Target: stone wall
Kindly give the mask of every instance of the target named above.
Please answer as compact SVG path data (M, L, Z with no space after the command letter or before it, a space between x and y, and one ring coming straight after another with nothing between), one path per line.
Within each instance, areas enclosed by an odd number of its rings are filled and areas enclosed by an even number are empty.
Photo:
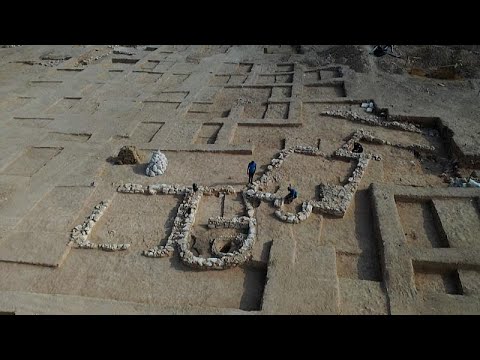
M109 201L103 201L94 207L94 209L91 214L86 218L85 222L81 225L76 226L71 232L70 241L74 241L73 242L77 248L88 249L98 249L108 251L112 251L125 250L129 248L131 244L116 244L102 243L98 244L90 242L88 239L88 237L96 223L97 223L108 207L110 203Z
M272 193L262 191L261 186L278 181L272 170L280 168L285 160L292 154L303 154L307 156L319 156L331 158L315 147L297 145L282 150L277 157L272 159L265 172L260 179L247 186L247 191L236 189L232 186L200 187L196 193L192 187L173 184L156 184L145 186L138 184L128 183L118 186L117 191L123 193L153 195L159 194L183 195L184 199L178 209L172 230L164 246L158 246L144 251L143 255L149 257L164 257L171 256L175 249L175 243L178 248L182 262L188 266L199 269L224 269L242 264L251 258L251 249L255 240L256 232L255 210L249 199L271 202L276 209L275 216L281 221L293 224L297 224L307 219L315 209L322 213L343 217L348 209L368 165L370 159L381 160L380 155L363 153L354 153L350 150L354 142L363 141L411 150L434 152L435 147L426 145L393 143L376 137L373 133L360 129L352 134L346 143L330 157L357 161L356 167L344 186L325 184L320 184L320 199L302 202L302 210L296 214L283 211L284 198ZM221 254L212 243L212 252L216 257L203 258L194 255L190 249L191 230L194 223L197 210L202 197L223 194L234 194L241 193L248 216L236 217L229 219L221 217L208 219L208 228L223 228L248 229L248 235L244 237L239 235L236 239L237 244L231 252ZM128 249L129 244L98 244L90 243L87 239L91 229L109 204L103 202L95 207L94 211L84 224L73 228L71 237L79 248L95 248L112 251Z
M195 222L195 217L202 197L224 193L233 194L239 191L231 186L211 187L200 187L196 193L192 188L166 184L150 185L146 189L136 184L127 184L119 187L118 191L132 193L143 193L184 194L184 198L178 209L172 231L164 246L157 246L142 253L146 257L165 257L173 255L176 245L179 251L180 258L185 265L193 268L205 270L211 269L221 270L240 265L251 258L251 250L256 237L256 222L253 217L254 213L253 207L248 202L242 193L249 216L239 217L228 219L221 217L208 219L209 228L223 228L248 229L248 235L238 234L236 250L226 253L211 250L216 257L203 258L194 255L190 249L191 230Z
M388 128L397 129L412 132L419 133L423 133L423 130L411 123L407 123L395 121L387 121L383 118L373 115L359 114L355 112L347 110L330 110L328 111L321 112L321 115L325 115L340 118L346 119L351 121L358 122L375 126L380 126Z
M297 146L299 145L282 150L277 157L273 159L265 172L259 180L249 185L249 190L246 191L246 196L262 201L272 202L274 206L278 208L275 212L275 216L280 220L288 223L297 224L307 219L315 208L321 212L343 217L349 206L367 166L370 156L363 154L354 154L348 151L348 145L344 145L345 149L341 148L342 152L333 154L336 157L358 160L357 167L349 178L347 184L343 186L334 186L326 184L319 184L323 195L321 201L307 201L302 204L302 210L295 214L282 211L284 198L268 192L264 192L260 190L260 186L276 181L275 176L271 175L274 168L279 168L290 155L296 153L311 156L321 156L327 158L329 157L317 148L310 146Z

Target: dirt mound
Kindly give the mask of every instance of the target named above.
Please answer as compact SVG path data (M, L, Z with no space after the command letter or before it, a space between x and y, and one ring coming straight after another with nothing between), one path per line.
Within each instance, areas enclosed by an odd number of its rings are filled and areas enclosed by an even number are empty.
M368 71L368 61L366 57L368 55L364 49L360 46L354 45L302 45L298 52L304 54L306 59L299 61L310 67L325 66L332 64L339 64L346 65L355 71L363 73Z
M137 164L143 162L144 158L145 157L143 153L134 146L123 146L120 150L117 157L113 159L114 163L118 165L129 164Z
M395 46L395 52L401 56L401 60L388 56L378 58L378 68L389 73L403 74L408 73L415 75L424 76L441 79L448 79L475 78L480 77L480 60L478 48L474 46L426 45L411 45L407 46Z

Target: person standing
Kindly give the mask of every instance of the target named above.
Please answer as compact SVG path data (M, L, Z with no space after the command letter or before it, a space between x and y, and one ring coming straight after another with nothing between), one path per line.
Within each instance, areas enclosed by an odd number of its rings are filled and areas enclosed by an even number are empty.
M255 173L256 169L256 165L255 161L252 161L248 164L247 173L249 177L249 184L252 184L253 182L253 177Z

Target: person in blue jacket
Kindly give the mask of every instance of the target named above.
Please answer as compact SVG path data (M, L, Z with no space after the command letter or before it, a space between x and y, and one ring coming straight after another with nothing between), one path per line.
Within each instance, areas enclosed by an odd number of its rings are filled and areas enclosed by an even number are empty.
M255 161L252 161L248 164L247 173L249 177L249 184L252 184L253 182L253 177L255 173L256 169L256 165Z
M284 201L288 204L292 202L292 201L298 197L298 194L296 190L295 190L290 184L288 188L289 192L285 198Z

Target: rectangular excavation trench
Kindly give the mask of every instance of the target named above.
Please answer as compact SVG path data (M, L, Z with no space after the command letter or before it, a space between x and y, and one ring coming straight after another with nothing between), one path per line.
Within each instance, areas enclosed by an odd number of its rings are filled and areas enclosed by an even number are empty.
M459 275L458 270L447 267L444 268L438 265L417 263L418 262L413 262L415 282L415 286L418 291L422 293L435 293L455 295L463 295L463 290Z
M338 84L318 85L312 86L304 86L303 95L303 100L315 100L328 99L333 98L346 97L346 94L343 83Z
M4 170L3 174L23 176L27 176L28 177L32 176L63 150L63 148L51 147L31 147L21 156L17 159Z
M223 124L219 123L207 123L203 124L196 138L194 143L197 144L214 144L216 141L219 132Z
M404 232L405 240L408 245L413 247L430 248L448 248L449 246L446 236L434 212L432 201L418 202L409 202L396 200L397 209Z
M150 143L153 139L163 127L165 123L163 122L145 121L140 123L139 123L137 127L130 138L133 141L139 143Z

